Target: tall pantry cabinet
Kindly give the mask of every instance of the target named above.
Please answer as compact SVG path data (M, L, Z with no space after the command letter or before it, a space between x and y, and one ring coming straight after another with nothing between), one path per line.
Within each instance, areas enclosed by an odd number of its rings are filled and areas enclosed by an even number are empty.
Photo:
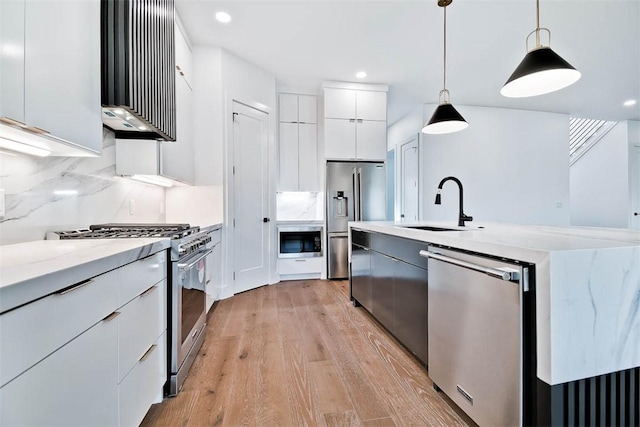
M279 180L278 191L319 191L317 144L317 96L282 93L279 96Z
M386 139L387 121L387 96L388 86L337 82L325 82L323 86L324 90L324 135L325 159L352 160L385 160L387 149Z

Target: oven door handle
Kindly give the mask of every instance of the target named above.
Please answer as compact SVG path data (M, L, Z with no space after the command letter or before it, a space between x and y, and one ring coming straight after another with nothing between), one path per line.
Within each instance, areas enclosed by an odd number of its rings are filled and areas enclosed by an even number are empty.
M178 263L178 268L183 271L187 271L194 267L196 264L207 256L212 253L213 249L209 249L196 258L198 259L188 263Z

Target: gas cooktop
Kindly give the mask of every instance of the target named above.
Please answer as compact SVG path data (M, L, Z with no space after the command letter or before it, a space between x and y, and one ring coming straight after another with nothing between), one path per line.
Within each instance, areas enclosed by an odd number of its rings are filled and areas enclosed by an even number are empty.
M91 225L88 229L81 229L66 231L56 231L47 233L47 239L90 239L113 238L137 238L166 237L174 239L180 239L198 233L201 229L197 226L191 226L188 224L164 224L142 223L110 223L106 224Z

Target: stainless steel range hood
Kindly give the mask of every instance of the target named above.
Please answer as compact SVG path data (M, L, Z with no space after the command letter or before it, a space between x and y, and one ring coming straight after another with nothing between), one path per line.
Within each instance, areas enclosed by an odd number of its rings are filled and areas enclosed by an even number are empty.
M174 0L101 0L102 108L103 124L115 132L117 138L128 139L158 139L172 141L176 138L174 21L175 19Z

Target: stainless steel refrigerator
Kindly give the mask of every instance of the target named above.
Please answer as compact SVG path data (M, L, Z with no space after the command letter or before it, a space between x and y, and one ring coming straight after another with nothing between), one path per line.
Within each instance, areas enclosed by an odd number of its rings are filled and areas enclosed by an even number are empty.
M385 167L383 162L338 162L328 161L326 177L327 241L328 279L348 278L348 221L370 221L385 220L386 206L386 182Z

